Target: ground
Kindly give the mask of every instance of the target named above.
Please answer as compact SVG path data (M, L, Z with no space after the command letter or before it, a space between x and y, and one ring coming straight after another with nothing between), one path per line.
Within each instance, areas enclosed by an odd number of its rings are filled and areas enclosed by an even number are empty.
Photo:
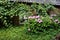
M25 31L26 27L21 26L23 27L19 26L17 27L16 25L16 27L12 27L5 29L0 29L0 40L49 40L53 39L55 35L59 33L60 29L60 28L56 30L51 29L50 31L43 32L39 34L32 34L26 33L26 29Z

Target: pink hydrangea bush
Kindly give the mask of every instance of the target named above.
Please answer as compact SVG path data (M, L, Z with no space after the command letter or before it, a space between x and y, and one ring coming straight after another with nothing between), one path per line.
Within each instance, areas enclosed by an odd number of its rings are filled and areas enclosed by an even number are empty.
M35 19L36 22L41 23L42 21L40 18L39 14L38 16L29 16L28 19Z
M29 16L28 19L28 32L39 33L41 31L45 31L46 29L50 29L48 28L53 26L56 27L58 25L54 23L59 20L55 20L55 22L53 22L49 16L44 17L42 16L38 16L40 15L36 16ZM51 25L52 24L54 25Z
M37 19L38 24L39 23L40 23L44 22L40 19Z
M30 16L27 18L31 19L40 18L40 16Z

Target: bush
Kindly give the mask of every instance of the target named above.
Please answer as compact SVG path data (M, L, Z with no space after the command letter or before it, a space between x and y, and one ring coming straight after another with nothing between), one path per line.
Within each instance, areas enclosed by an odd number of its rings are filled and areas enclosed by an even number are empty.
M30 32L34 33L38 33L42 32L47 31L52 28L53 29L57 28L58 26L58 24L54 22L55 21L48 16L45 17L41 16L32 16L28 17L27 25L25 22L25 26L29 28L27 30Z
M19 16L19 18L17 18L21 20L24 16L24 15L28 15L26 16L31 15L27 13L30 13L30 7L28 5L21 3L21 4L17 2L12 2L4 1L0 1L0 18L2 22L3 25L7 27L8 27L13 24L11 24L12 22L12 20L14 16ZM20 20L18 20L18 21L19 21Z
M21 20L25 17L24 16L28 17L28 16L36 14L42 16L40 15L44 16L49 15L47 13L48 9L52 9L51 8L53 9L53 6L49 4L43 4L45 5L39 4L34 4L30 5L32 6L28 5L22 3L14 2L3 1L0 1L0 12L1 10L0 14L0 18L2 22L3 25L7 26L7 27L11 25L12 21L10 20L15 16L19 16L19 18L17 19ZM34 21L33 20L33 22L34 22ZM44 23L44 25L45 25L45 24ZM37 26L38 26L38 25L37 24ZM42 25L41 24L41 26L42 26ZM46 24L46 26L47 26L47 25Z

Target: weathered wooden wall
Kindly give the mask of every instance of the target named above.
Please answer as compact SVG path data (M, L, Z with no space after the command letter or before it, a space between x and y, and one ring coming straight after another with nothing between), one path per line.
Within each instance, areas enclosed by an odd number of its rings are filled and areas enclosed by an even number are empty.
M42 3L48 3L56 5L60 5L60 0L8 0L10 1L14 1L25 2L31 2Z

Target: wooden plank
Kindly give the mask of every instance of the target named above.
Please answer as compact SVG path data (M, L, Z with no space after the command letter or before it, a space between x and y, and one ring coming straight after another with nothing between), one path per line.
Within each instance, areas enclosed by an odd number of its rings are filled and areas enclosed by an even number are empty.
M43 0L8 0L10 1L14 1L25 2L31 2L42 3L45 1Z
M56 0L56 5L60 5L60 0Z
M31 2L42 3L49 3L55 5L60 5L60 0L10 0L8 1L13 1L24 2L30 2L33 3Z

